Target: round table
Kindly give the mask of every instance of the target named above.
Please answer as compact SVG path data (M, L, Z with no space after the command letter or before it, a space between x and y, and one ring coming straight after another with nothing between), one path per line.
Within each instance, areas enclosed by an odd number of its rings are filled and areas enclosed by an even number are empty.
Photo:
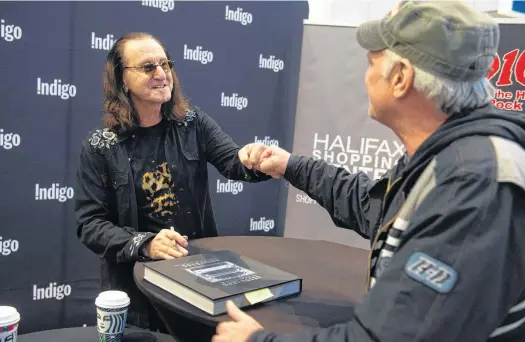
M74 341L83 342L91 342L98 341L98 333L96 327L77 327L73 328L69 328L49 330L42 331L18 335L18 342L41 342L45 341L54 342L70 342ZM134 328L125 328L123 342L177 342L172 336Z
M362 300L366 289L365 285L369 251L331 242L278 237L231 236L191 240L188 249L190 254L194 254L217 250L230 250L291 273L303 278L302 294L293 297L285 298L243 309L262 324L267 329L278 332L291 332L307 328L321 328L347 321L351 318L354 306ZM151 302L166 324L170 334L180 341L209 341L213 335L218 322L230 319L227 315L212 316L144 280L144 263L136 262L134 269L134 275L138 288Z

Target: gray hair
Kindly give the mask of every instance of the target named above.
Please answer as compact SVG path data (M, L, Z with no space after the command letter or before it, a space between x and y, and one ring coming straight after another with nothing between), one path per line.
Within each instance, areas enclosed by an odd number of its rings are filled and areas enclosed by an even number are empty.
M420 69L420 68L413 66L415 71L413 84L415 89L426 96L427 99L434 99L437 103L437 109L448 115L451 115L460 111L465 108L479 107L487 104L491 102L495 93L495 88L486 77L474 82L458 82L436 76ZM395 63L401 59L401 57L387 48L384 52L385 59L383 67L383 77L387 78L390 74Z

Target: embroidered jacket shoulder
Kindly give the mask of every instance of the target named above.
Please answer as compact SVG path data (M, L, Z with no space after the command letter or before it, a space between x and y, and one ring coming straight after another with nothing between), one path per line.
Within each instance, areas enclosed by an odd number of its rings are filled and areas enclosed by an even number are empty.
M107 154L117 142L118 135L115 131L108 128L94 129L87 138L86 142L89 152L94 153Z

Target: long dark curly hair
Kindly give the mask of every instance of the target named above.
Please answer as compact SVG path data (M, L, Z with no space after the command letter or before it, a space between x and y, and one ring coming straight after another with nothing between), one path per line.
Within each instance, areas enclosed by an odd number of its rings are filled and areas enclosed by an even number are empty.
M123 50L126 42L134 40L148 39L149 38L154 40L160 44L164 50L169 60L169 55L164 46L159 40L149 33L141 32L132 32L124 35L115 42L108 54L106 59L103 80L104 102L104 115L103 117L104 127L120 131L126 131L136 126L138 122L132 102L124 90L123 73L124 69L123 60ZM174 119L183 119L187 111L190 107L188 100L183 96L177 75L172 68L173 88L170 100L161 106L162 117Z

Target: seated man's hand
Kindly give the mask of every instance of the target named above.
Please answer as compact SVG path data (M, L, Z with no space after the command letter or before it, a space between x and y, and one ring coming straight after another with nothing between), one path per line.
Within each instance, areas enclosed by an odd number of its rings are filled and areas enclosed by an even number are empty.
M245 167L249 169L253 169L259 162L260 157L262 153L266 150L267 146L261 143L252 143L246 145L239 150L238 155L241 162Z
M153 259L171 259L183 257L188 255L188 251L183 247L187 247L188 244L186 236L182 236L178 233L174 231L167 229L163 229L149 242L146 248L149 257Z

